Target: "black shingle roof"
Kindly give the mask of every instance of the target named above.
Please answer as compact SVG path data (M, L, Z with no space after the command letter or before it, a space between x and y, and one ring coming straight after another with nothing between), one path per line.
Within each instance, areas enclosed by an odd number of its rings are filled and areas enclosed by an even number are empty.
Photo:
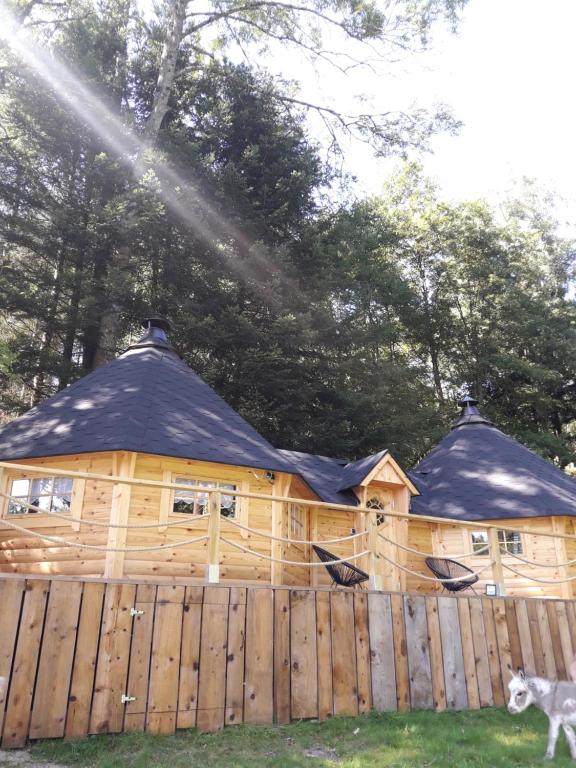
M0 429L0 460L9 460L104 451L124 450L288 472L294 471L292 465L179 358L168 343L150 339L135 345L115 360L99 368Z
M466 409L463 416L455 423L455 427L410 474L420 489L422 495L411 500L411 511L416 514L426 514L445 518L475 521L494 519L527 518L552 515L563 516L576 515L576 482L553 464L541 458L493 426L479 414Z
M299 474L319 497L324 502L357 506L358 500L354 493L350 490L351 486L342 487L342 482L348 461L322 456L286 450L280 450L281 454L292 464L294 473Z

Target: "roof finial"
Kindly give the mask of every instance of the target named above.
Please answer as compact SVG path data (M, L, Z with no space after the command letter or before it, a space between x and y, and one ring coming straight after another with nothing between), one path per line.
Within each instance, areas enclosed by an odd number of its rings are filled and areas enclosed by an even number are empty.
M452 428L453 429L469 424L484 424L492 426L491 422L481 414L477 407L479 401L469 394L467 394L460 400L458 404L462 409L461 413L457 420L453 423Z

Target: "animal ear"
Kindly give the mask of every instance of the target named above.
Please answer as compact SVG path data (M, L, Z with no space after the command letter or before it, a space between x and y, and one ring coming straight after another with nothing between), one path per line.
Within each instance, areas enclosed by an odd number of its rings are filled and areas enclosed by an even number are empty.
M518 678L522 681L525 681L525 674L523 670L522 669L518 669L517 674Z

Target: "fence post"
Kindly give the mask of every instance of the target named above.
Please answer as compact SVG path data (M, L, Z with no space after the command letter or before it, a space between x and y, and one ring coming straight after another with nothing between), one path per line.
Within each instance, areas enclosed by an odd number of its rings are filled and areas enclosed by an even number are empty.
M498 595L503 597L506 593L504 573L502 563L500 545L498 538L498 530L494 527L489 527L488 530L489 550L490 556L493 561L492 569L493 579L497 586Z
M220 579L220 567L219 563L220 555L220 533L221 511L221 491L209 491L209 498L208 544L207 577L208 583L219 583Z
M377 518L378 510L374 510L366 513L366 529L368 533L367 540L369 552L368 559L369 586L371 590L382 591L383 587L382 579L377 558L378 548L378 529Z

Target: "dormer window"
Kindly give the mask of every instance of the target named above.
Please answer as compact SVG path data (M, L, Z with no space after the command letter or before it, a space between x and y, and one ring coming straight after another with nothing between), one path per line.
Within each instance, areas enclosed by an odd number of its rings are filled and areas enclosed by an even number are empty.
M69 478L55 477L41 477L37 478L22 478L12 480L10 491L11 498L8 503L8 515L36 514L38 509L32 509L29 505L39 508L40 511L46 511L69 512L71 505L71 497L73 480Z

